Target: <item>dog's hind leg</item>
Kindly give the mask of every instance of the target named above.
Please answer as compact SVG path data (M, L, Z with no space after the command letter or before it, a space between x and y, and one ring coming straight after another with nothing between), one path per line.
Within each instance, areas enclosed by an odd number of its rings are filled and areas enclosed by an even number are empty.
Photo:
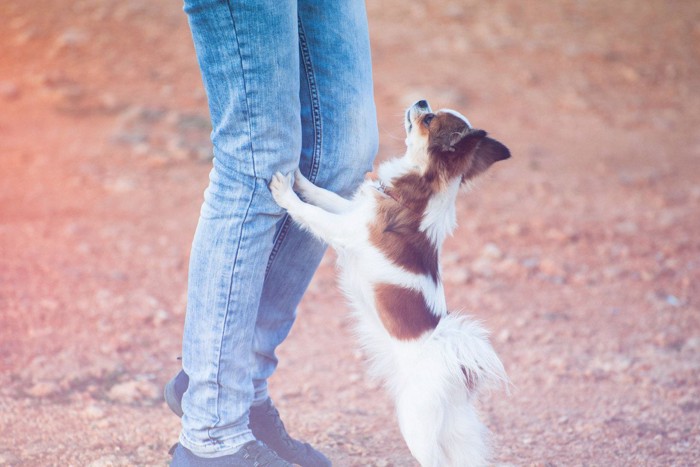
M297 169L295 173L294 189L306 202L319 207L329 212L338 214L350 211L352 207L352 202L335 193L315 185L311 182Z
M446 459L439 439L444 421L445 411L441 400L433 398L435 391L428 387L432 383L425 381L410 381L397 391L396 404L396 409L400 430L411 453L422 467L446 467L450 465Z

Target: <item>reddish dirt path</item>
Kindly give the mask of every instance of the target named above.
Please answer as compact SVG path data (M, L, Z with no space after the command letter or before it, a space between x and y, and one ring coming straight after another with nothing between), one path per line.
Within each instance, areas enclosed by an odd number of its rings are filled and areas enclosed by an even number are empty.
M463 111L473 122L508 144L514 155L459 203L460 228L445 248L444 269L449 304L485 320L515 386L510 396L496 392L483 402L483 416L494 433L497 465L700 465L700 215L700 5L692 2L547 2L409 2L369 1L383 158L402 152L401 110L419 96ZM185 19L176 1L121 2L45 0L0 3L0 178L0 465L165 465L179 425L160 400L160 387L177 369L184 308L188 251L209 167L207 110ZM280 353L282 364L272 383L273 394L292 432L320 446L340 466L414 466L400 437L383 391L364 377L362 359L351 338L344 305L334 286L332 255L327 256L301 306L299 321Z

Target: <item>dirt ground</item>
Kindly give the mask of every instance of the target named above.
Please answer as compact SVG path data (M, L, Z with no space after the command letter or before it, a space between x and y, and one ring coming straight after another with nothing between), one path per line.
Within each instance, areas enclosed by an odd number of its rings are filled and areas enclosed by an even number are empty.
M700 465L700 77L700 3L689 1L425 1L373 0L368 2L381 136L380 159L402 153L402 110L417 98L458 109L511 148L514 158L498 165L458 206L459 229L443 250L448 305L484 320L513 382L512 393L494 392L482 402L483 417L495 436L495 466ZM161 400L161 387L178 369L189 249L210 165L209 117L186 21L179 1L11 0L0 2L0 428L0 466L166 465L180 425ZM364 375L362 357L354 344L344 303L335 286L332 254L328 254L301 305L297 324L280 352L281 364L270 387L290 432L320 447L339 466L416 466L399 434L386 395Z

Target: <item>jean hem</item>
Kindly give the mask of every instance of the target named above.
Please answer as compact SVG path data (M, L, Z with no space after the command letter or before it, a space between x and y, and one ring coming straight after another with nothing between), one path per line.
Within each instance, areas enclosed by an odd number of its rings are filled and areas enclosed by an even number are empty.
M197 443L190 440L186 437L184 433L180 433L179 443L198 457L207 458L215 458L234 454L239 451L242 446L251 441L257 440L249 430L248 432L232 436L232 437L206 443Z

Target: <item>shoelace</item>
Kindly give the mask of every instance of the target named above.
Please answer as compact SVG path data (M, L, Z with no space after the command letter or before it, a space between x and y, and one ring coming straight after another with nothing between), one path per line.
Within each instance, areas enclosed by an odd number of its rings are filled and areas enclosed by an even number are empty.
M277 409L269 401L262 407L253 408L251 412L251 417L255 418L257 429L253 430L254 434L260 439L265 442L282 457L289 462L299 464L306 465L310 462L317 463L319 455L308 443L304 443L294 439L288 434Z
M241 448L245 450L244 457L252 460L256 465L274 467L278 466L282 467L290 465L281 459L271 450L265 446L258 443L252 443Z
M295 441L290 437L285 428L278 411L274 406L270 405L267 414L272 418L274 426L278 433L281 439L288 447L293 448L297 448Z

